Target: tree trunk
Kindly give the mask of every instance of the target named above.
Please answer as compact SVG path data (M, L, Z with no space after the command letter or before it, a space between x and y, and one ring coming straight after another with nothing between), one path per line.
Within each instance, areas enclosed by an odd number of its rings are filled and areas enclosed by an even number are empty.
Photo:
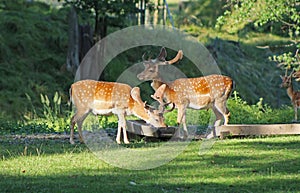
M93 37L93 31L90 25L88 24L84 25L80 25L80 51L79 58L81 62L82 60L86 54L94 44Z
M68 51L67 55L66 64L67 70L75 74L78 67L80 63L79 60L79 31L77 14L74 7L72 5L69 15L69 29L68 34L69 38L68 43Z

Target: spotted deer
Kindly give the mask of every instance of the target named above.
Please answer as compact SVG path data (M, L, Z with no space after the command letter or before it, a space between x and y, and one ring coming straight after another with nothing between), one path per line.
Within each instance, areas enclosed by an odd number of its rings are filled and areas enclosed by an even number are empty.
M294 71L289 75L287 75L287 70L284 76L280 76L282 80L280 87L285 88L287 89L287 93L290 99L294 109L294 120L297 121L297 111L299 107L300 109L300 91L294 91L293 86L292 80L292 76Z
M163 116L165 109L160 107L160 110L153 109L141 100L139 87L131 88L129 85L120 83L89 80L81 80L71 85L70 94L71 100L76 108L76 114L71 118L70 135L70 143L74 145L74 127L77 122L79 137L80 141L83 142L82 135L82 125L85 119L90 112L96 115L108 115L115 114L118 118L118 127L116 141L119 145L121 142L120 138L122 130L123 136L124 143L128 144L129 142L126 132L126 122L125 117L132 114L142 119L155 127L165 127Z
M228 124L230 113L225 105L234 88L234 81L229 77L215 74L196 78L180 78L170 82L165 82L159 70L159 66L164 65L170 65L175 63L183 57L183 53L180 49L174 59L168 61L165 59L167 54L165 48L162 48L160 53L156 59L142 60L145 67L144 71L137 75L138 79L146 81L148 80L152 80L151 86L156 92L152 97L156 100L161 102L165 99L166 101L174 103L176 108L178 109L177 120L178 125L183 124L184 134L185 139L188 135L186 120L186 109L189 108L200 110L201 109L207 109L211 108L216 116L216 120L214 124L216 126L220 125L223 117L224 119L224 125Z

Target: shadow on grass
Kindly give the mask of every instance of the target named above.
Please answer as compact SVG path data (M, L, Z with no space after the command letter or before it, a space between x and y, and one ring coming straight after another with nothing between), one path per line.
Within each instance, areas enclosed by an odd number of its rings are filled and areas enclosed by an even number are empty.
M293 192L300 191L299 180L294 178L286 179L281 179L279 176L275 178L268 176L259 176L255 178L248 178L237 173L236 176L229 176L229 180L223 181L227 176L223 174L213 176L206 176L206 174L196 169L193 178L191 174L188 177L185 173L186 168L177 168L175 171L182 170L182 174L178 174L170 169L167 171L161 168L149 171L138 171L134 172L125 170L110 172L112 174L103 173L101 171L91 171L92 174L82 175L82 170L75 171L69 174L63 175L37 176L38 177L22 176L15 176L1 175L0 188L0 192L144 192L142 193L153 192ZM166 174L162 174L162 172L167 172Z
M300 165L300 155L297 147L300 137L291 137L284 140L272 139L259 139L231 140L217 141L212 150L202 156L198 155L199 146L201 142L192 142L186 150L175 159L163 166L149 170L138 171L126 170L109 166L98 160L89 153L85 145L70 146L67 141L37 140L32 144L28 146L27 153L32 151L32 165L26 170L22 170L20 165L13 165L11 171L20 170L11 174L9 168L0 172L0 192L293 192L300 191L299 177ZM24 155L20 154L24 149L24 144L14 143L9 143L9 141L1 141L1 158L5 150L16 153L4 154L9 158L17 158ZM39 148L43 151L43 155L59 156L62 154L69 154L69 156L54 159L58 162L56 163L47 159L52 158L47 156L41 157L37 156L35 148ZM45 173L39 173L39 168L35 168L35 163L41 162L41 159L46 160L44 167L49 167L49 171ZM57 159L66 159L63 166ZM55 170L55 168L65 167L61 170Z

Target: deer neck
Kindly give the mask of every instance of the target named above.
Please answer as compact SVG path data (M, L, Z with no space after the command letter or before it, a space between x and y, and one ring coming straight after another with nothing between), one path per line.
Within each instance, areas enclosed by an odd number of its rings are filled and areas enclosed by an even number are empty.
M165 83L165 82L161 76L160 75L159 71L158 70L155 78L153 78L151 85L151 87L155 90L157 90L161 85Z
M292 83L290 86L289 84L289 87L287 89L287 93L291 100L292 99L293 99L295 94Z
M132 114L136 116L141 119L142 119L148 123L150 118L143 105L137 102L132 100L130 106L129 104L130 110L130 114Z
M151 87L155 90L156 90L163 84L165 83L161 80L153 80L151 84Z

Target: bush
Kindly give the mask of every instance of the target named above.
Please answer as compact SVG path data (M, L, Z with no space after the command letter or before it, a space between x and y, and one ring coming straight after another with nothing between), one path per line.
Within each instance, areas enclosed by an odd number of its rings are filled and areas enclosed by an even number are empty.
M292 108L287 106L283 106L282 108L277 109L273 109L268 105L263 103L263 98L260 98L258 102L254 105L250 105L239 97L237 92L234 92L234 97L228 100L228 107L230 111L231 114L230 119L230 123L235 124L256 124L287 123L292 121L294 113Z

